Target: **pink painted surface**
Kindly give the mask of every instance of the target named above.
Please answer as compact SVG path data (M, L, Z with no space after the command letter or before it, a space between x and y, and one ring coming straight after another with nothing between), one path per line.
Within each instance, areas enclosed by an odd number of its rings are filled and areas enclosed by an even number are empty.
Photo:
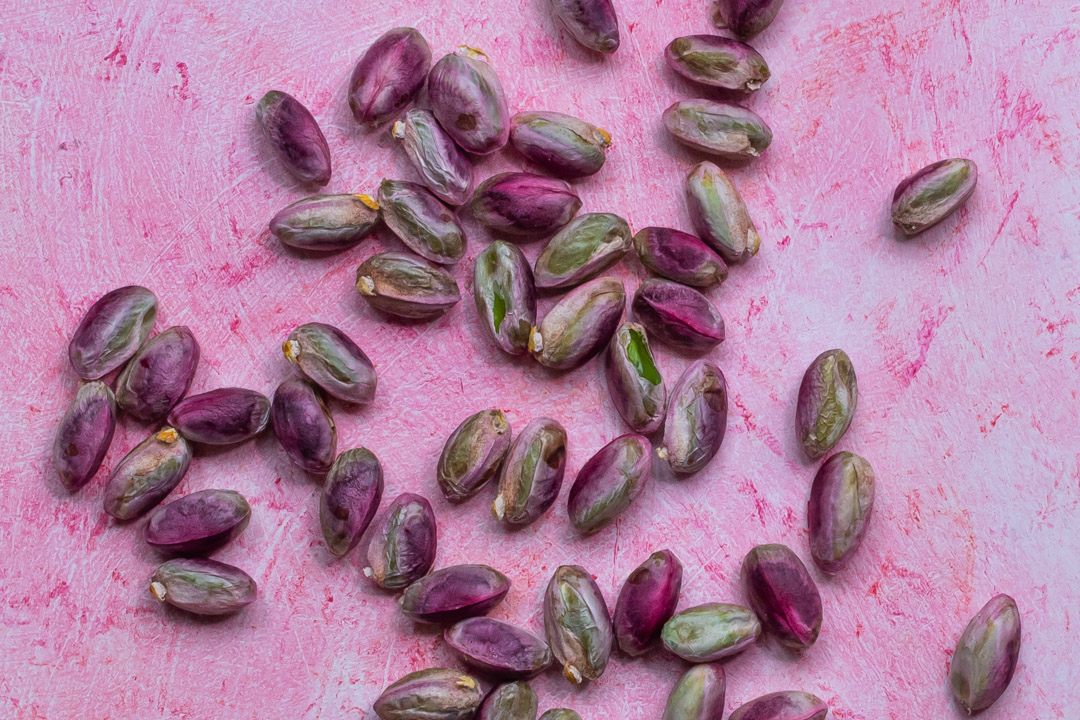
M825 698L840 720L959 717L945 686L949 655L968 618L995 592L1011 592L1023 612L1024 642L1015 682L986 718L1077 718L1080 520L1078 177L1080 7L1069 1L790 2L756 43L775 76L749 104L771 124L776 140L761 160L732 172L765 238L759 255L711 295L728 320L729 339L711 355L726 371L732 395L727 441L712 465L686 482L657 481L618 524L585 541L574 536L565 517L565 496L543 521L519 533L503 533L487 512L489 496L452 508L436 492L432 473L445 436L467 413L502 406L518 429L540 413L560 419L570 431L569 478L604 442L625 431L609 402L596 362L560 378L498 354L482 335L471 302L471 265L486 239L473 231L466 260L455 270L467 300L431 324L399 325L376 318L352 287L355 267L378 248L397 246L388 236L332 258L308 258L283 250L264 229L273 212L304 194L277 169L253 128L253 104L269 88L288 90L307 104L322 124L337 163L329 191L373 191L382 176L412 177L385 137L359 134L345 104L347 77L356 58L384 29L405 23L422 29L437 56L462 43L483 47L501 74L512 108L567 111L604 125L616 139L603 173L579 184L585 210L623 212L635 228L661 223L688 229L680 181L696 158L663 135L660 112L695 91L663 66L662 48L674 35L710 31L704 0L618 0L624 45L611 60L589 57L556 29L543 0L392 3L380 6L324 1L243 3L25 0L5 3L0 55L0 327L3 341L0 508L0 718L367 718L382 686L411 670L454 662L435 631L414 629L361 575L360 555L331 561L317 528L317 484L288 463L271 434L236 449L200 454L176 495L210 487L232 487L248 496L255 512L247 533L217 557L247 569L260 583L260 601L235 617L204 623L158 606L145 587L156 560L133 526L116 526L100 509L106 473L149 429L124 420L101 473L75 497L62 492L47 459L54 429L77 385L64 348L82 313L103 291L134 282L151 287L160 298L159 328L187 324L204 345L193 392L234 384L269 392L292 371L278 349L291 327L313 319L333 323L357 339L379 367L379 398L359 413L334 406L342 449L363 444L383 459L388 499L405 489L428 495L441 522L438 565L487 561L513 577L512 594L494 613L540 632L542 588L558 563L577 562L594 573L610 604L628 572L656 548L670 547L686 565L682 605L739 599L738 562L756 542L785 542L808 559L804 507L815 467L800 456L793 434L794 397L804 366L823 349L843 346L855 361L860 381L859 413L841 446L870 458L881 478L875 517L855 565L834 580L818 577L826 611L821 640L801 659L764 643L729 663L728 709L764 692L798 687ZM541 707L571 706L589 720L656 717L682 665L657 652L635 662L615 661L598 683L575 691L554 672L536 681ZM892 187L909 172L948 155L971 157L981 168L977 194L959 214L912 241L899 242L887 219ZM477 163L479 178L521 164L509 150ZM671 384L688 360L661 350L659 364ZM632 290L643 270L630 259L617 269Z

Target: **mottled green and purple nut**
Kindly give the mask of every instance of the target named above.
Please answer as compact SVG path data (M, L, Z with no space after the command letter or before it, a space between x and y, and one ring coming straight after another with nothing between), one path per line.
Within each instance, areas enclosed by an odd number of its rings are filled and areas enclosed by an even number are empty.
M442 668L431 668L408 674L386 688L373 705L375 712L381 720L471 720L483 701L483 692L478 680L456 669Z
M351 75L349 91L349 104L356 122L367 129L374 129L394 118L414 99L423 86L431 64L431 52L428 44L419 31L408 27L398 27L387 31L372 44L358 62Z
M473 496L497 476L509 451L512 437L512 429L504 413L496 408L480 411L470 416L455 429L445 444L437 465L437 482L444 495L452 502L460 502Z
M392 135L400 141L413 167L428 189L444 202L456 206L463 204L470 196L473 174L472 164L430 111L414 108L392 126Z
M63 485L71 492L79 490L97 473L110 446L116 426L116 404L112 390L102 381L91 381L79 387L76 397L59 424L53 446L53 465Z
M782 645L797 649L810 648L818 638L822 621L822 603L818 589L803 563L791 549L781 544L757 545L745 557L742 565L741 576L750 606L766 630L773 634Z
M648 434L657 430L663 422L667 398L665 383L655 363L645 328L637 323L623 322L616 330L605 357L605 373L609 394L616 409L627 424L637 433Z
M240 535L247 526L251 515L251 509L246 499L239 493L231 490L209 489L192 493L159 508L151 515L145 531L146 542L156 551L171 555L204 555L223 547Z
M105 491L104 506L106 513L118 520L127 521L138 517L161 502L183 478L190 464L192 456L191 446L174 428L166 427L131 450L115 467L110 477Z
M86 380L97 380L121 367L135 354L151 332L157 313L157 299L151 291L141 286L127 286L109 292L96 301L83 316L70 341L68 351L71 364L79 376Z
M611 0L551 0L554 15L574 40L586 48L600 53L612 54L619 48L620 41L616 11Z
M568 708L551 708L546 711L540 716L540 720L582 720L580 714L573 710Z
M759 697L739 707L729 716L728 720L824 720L828 714L828 704L811 694L799 691L782 691Z
M843 350L835 349L824 352L812 361L805 373L800 386L797 400L796 425L798 439L805 453L812 459L819 459L833 449L846 432L855 414L858 396L857 380L854 368L849 357Z
M771 24L785 0L717 0L713 15L713 22L718 28L731 30L737 37L748 38L758 34Z
M262 432L270 421L270 401L263 395L255 391L239 388L221 388L184 399L175 406L168 416L168 424L175 428L189 441L211 445L224 445L236 443L252 438Z
M374 400L377 384L377 377L373 364L363 351L341 330L323 323L309 323L295 328L282 346L286 359L297 365L302 373L330 395L342 401L362 405Z
M725 377L718 367L706 360L698 360L685 369L669 399L663 442L656 455L666 460L673 473L680 475L692 474L704 468L720 449L726 432L728 397Z
M200 357L200 346L189 329L183 326L174 326L146 341L122 371L117 380L116 403L120 410L140 420L153 422L163 420L175 404L180 401L189 388L195 373Z
M694 228L704 242L719 254L728 264L743 264L757 253L760 245L760 237L741 196L726 174L715 164L706 161L697 164L688 175L686 181L686 196L688 211Z
M355 246L375 229L380 219L379 206L370 196L362 194L323 194L304 198L285 207L272 218L269 224L270 232L280 241L286 245L294 248L319 252L335 252Z
M489 694L477 714L476 720L536 720L538 705L537 695L527 683L522 681L517 681L500 685Z
M208 616L227 615L238 611L256 599L257 589L255 581L243 571L231 565L210 559L198 558L177 558L166 562L159 566L151 577L150 592L160 601L194 614Z
M661 637L665 648L670 652L687 661L698 663L711 662L735 655L753 644L761 633L762 627L758 619L750 609L738 605L719 603L706 603L677 613L667 621L662 630Z
M506 622L485 617L473 617L461 621L444 630L444 640L465 664L491 676L502 679L526 679L537 675L552 664L552 653L546 642L532 633Z
M607 346L619 325L625 308L625 291L621 280L613 277L602 277L588 282L573 290L556 304L530 334L529 349L535 359L543 366L557 370L570 370L581 366Z
M284 381L277 388L271 405L271 416L275 435L291 461L296 465L309 473L323 475L330 470L336 455L337 433L333 418L317 388L306 380L292 378Z
M430 504L424 497L410 493L402 493L391 504L375 525L367 550L367 565L364 569L364 574L380 587L387 589L401 589L407 587L427 574L433 566L437 550L437 528L435 516Z
M265 94L256 106L256 118L272 150L285 169L299 181L320 186L326 185L331 177L331 156L328 144L317 122L308 109L294 97L284 92L274 90Z
M588 213L575 218L549 241L535 262L534 275L536 287L543 289L567 289L578 285L594 277L620 260L630 249L632 242L630 227L624 219L611 213Z
M327 475L321 494L320 505L320 523L324 539L330 552L337 557L343 557L356 546L375 515L383 493L383 472L377 457L365 448L355 448L339 454Z
M686 79L705 85L735 91L753 92L759 89L770 77L770 72L764 58L751 46L733 39L714 35L693 35L676 38L665 49L665 58L669 66Z
M925 167L903 180L895 189L891 208L892 222L908 236L917 234L942 221L967 201L975 190L977 179L977 165L968 159L946 159Z
M726 687L726 673L720 664L711 663L697 665L689 669L679 680L669 694L662 720L722 720Z
M568 495L567 507L571 525L580 533L591 534L606 526L627 510L645 489L651 472L652 447L648 439L640 435L628 434L616 438L597 452L579 471Z
M478 186L471 202L472 213L480 223L491 230L519 240L530 240L550 236L571 221L581 207L581 200L572 187L564 181L527 172L507 172L492 176Z
M723 259L698 238L687 233L668 228L648 227L638 232L634 237L634 245L637 255L643 266L656 275L693 287L708 288L721 284L727 277L728 269Z
M678 603L683 571L681 561L670 551L665 549L652 554L628 576L621 589L616 604L613 619L614 632L619 649L625 654L634 657L644 654L655 645L665 624L674 613Z
M497 151L506 144L509 136L509 113L502 85L486 54L476 49L462 46L456 52L446 55L435 64L428 76L428 95L433 113L442 127L464 151L484 155Z
M358 268L356 286L362 297L375 309L388 314L409 319L431 319L441 315L460 301L460 293L456 281L444 270L422 259L407 253L388 252L371 256Z
M542 417L533 420L514 439L502 468L496 497L492 505L492 512L496 519L509 525L520 526L531 524L546 512L556 500L563 481L567 454L567 436L564 427L553 419Z
M382 180L377 197L384 222L399 239L412 251L430 261L441 264L454 264L460 260L465 250L465 235L452 210L422 185L407 181Z
M959 640L950 664L950 683L956 699L971 714L981 711L991 706L1006 691L1014 673L1021 647L1021 619L1015 601L1009 595L999 594L990 600L968 624Z
M517 114L511 119L510 142L519 153L551 174L566 179L573 179L589 176L599 172L606 160L606 151L611 145L611 137L605 130L572 116L554 112L538 111Z
M772 141L772 131L756 113L740 105L702 99L677 101L664 112L663 121L667 130L677 140L694 149L729 160L743 160L760 156Z
M650 336L678 349L695 353L704 353L719 345L725 338L724 322L718 310L699 290L671 281L658 278L649 278L640 285L633 298L632 309L636 318L648 331Z
M810 551L815 564L824 572L835 573L845 568L864 537L871 517L875 493L875 473L870 463L863 458L850 452L840 452L830 457L818 471L812 485L808 507L808 520Z
M603 674L611 654L614 637L611 619L602 595L592 576L579 566L564 565L557 568L546 589L544 601L544 616L547 639L555 657L563 667L563 675L573 684L596 680Z
M511 587L511 581L500 572L486 565L474 564L463 564L440 569L420 578L406 589L399 601L403 614L418 622L447 624L457 622L466 618L485 614L503 600Z
M520 249L501 240L496 240L477 256L474 272L474 297L477 310L484 328L498 347L508 354L517 355L527 352L530 332L536 321L536 293L532 270Z

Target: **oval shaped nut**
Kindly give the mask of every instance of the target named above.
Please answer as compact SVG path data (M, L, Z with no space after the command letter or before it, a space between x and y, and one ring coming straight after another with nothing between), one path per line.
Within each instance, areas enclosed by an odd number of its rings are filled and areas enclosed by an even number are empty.
M518 681L500 685L491 692L484 701L477 715L475 720L536 720L538 704L538 699L535 692L526 682Z
M576 286L590 279L619 261L631 247L632 239L629 225L623 218L610 213L588 213L575 218L549 241L535 263L534 274L536 287L544 289L564 289Z
M230 490L209 489L192 493L157 509L151 516L145 531L146 542L158 552L169 554L199 555L206 554L225 546L243 532L250 520L251 509L247 501L240 493Z
M605 374L609 393L615 407L624 420L636 433L647 434L656 431L663 422L667 399L665 383L655 363L645 328L637 323L624 322L617 329L609 345L605 360Z
M431 52L428 44L419 31L408 27L398 27L387 31L374 42L356 64L351 76L349 91L349 105L356 122L368 130L376 128L397 116L416 96L425 82L431 63Z
M698 663L711 662L737 654L753 644L761 633L762 628L758 619L750 609L738 605L718 603L706 603L680 612L671 617L663 627L661 635L664 646L668 651L687 661Z
M78 376L86 380L96 380L123 366L138 350L151 332L157 314L157 298L150 290L139 286L127 286L106 293L89 308L71 338L68 349L70 361Z
M977 166L970 160L957 158L942 160L925 167L903 180L895 189L891 208L892 222L908 236L917 234L945 219L967 201L974 192L977 181Z
M299 181L320 186L326 185L331 177L331 156L328 144L317 122L308 109L294 97L284 92L273 90L264 95L256 107L256 118L272 150L285 169Z
M314 386L307 381L293 378L283 381L275 392L271 408L271 415L275 436L293 463L308 472L321 475L326 474L333 464L336 453L337 433L334 421L323 399Z
M476 219L490 230L520 240L529 240L549 236L570 222L581 207L581 200L571 186L563 181L526 172L507 172L492 176L478 186L471 202L471 208Z
M581 720L581 716L574 710L566 708L553 708L546 711L540 716L541 720Z
M747 261L757 253L760 245L760 237L740 195L725 173L712 162L697 163L686 179L686 195L688 211L696 231L704 242L719 254L728 264L740 264Z
M611 0L551 0L554 14L557 19L575 41L588 49L606 54L612 54L619 48L620 40L616 12Z
M619 649L626 655L638 657L653 647L659 638L664 625L674 613L677 606L681 587L683 571L681 563L673 553L665 549L652 554L628 576L621 589L617 600L613 618L614 631Z
M547 587L544 600L544 619L548 642L557 660L562 664L565 677L573 684L596 680L603 674L609 659L613 643L613 630L609 613L601 593L591 575L579 566L564 565L557 568Z
M506 622L485 617L473 617L461 621L444 630L444 640L465 664L498 678L511 679L527 679L540 673L552 663L552 653L546 642L542 639L523 629Z
M699 664L691 668L681 677L669 694L664 711L663 720L722 720L726 687L726 673L720 664Z
M408 674L386 688L374 704L375 713L383 720L471 720L483 700L483 691L475 678L458 670L446 668L432 668Z
M492 506L492 512L496 519L509 525L524 526L535 521L549 509L556 499L562 484L565 471L567 438L565 429L556 421L542 416L530 422L513 441L501 473L497 495Z
M465 250L465 236L451 209L420 184L404 181L382 180L378 196L384 222L409 249L432 262L443 264L454 264L460 260Z
M764 627L784 645L797 649L810 648L818 637L822 620L822 604L818 589L801 560L785 544L758 545L750 551L743 561L741 575L750 605Z
M841 452L830 457L818 471L812 485L808 507L808 521L811 555L816 565L825 572L835 573L847 566L854 552L862 541L871 517L875 492L875 473L868 461L850 452Z
M469 617L483 615L502 601L510 589L511 581L500 572L486 565L466 564L448 567L430 573L408 586L399 601L403 613L415 621L430 623L454 623Z
M797 691L783 691L762 696L739 707L729 716L728 720L824 720L828 714L828 705L823 701L808 693Z
M54 467L64 487L71 492L79 490L97 473L111 444L116 424L116 406L113 392L104 382L92 381L79 387L76 397L60 422L54 441L52 453Z
M544 111L518 113L511 119L510 142L519 153L551 174L566 179L586 177L599 172L606 160L606 151L611 145L611 135L601 128L566 114Z
M728 269L723 259L695 236L677 230L657 227L648 227L638 232L633 240L637 255L643 266L654 274L692 287L709 288L720 284L727 278Z
M464 151L484 155L497 151L506 144L509 136L509 113L502 85L486 54L476 49L462 46L455 53L447 54L432 67L428 77L428 95L434 115L445 130Z
M455 429L446 442L437 465L437 482L444 495L452 502L459 502L473 496L497 476L509 451L512 437L512 429L504 413L496 408L478 412L470 416Z
M429 502L421 496L410 493L403 493L395 499L376 525L367 548L368 566L364 568L364 574L380 587L387 589L399 589L407 587L427 574L433 566L437 550L437 529L435 516Z
M371 256L358 268L356 286L362 296L374 309L393 315L409 319L431 319L443 314L460 301L460 292L454 279L445 271L421 259L406 253L387 252Z
M182 480L190 464L192 456L191 447L175 429L166 427L131 450L115 467L109 479L104 498L104 510L111 516L120 521L131 520L141 515L159 503Z
M805 453L812 459L820 458L833 449L846 432L854 416L858 397L857 379L851 360L843 350L833 349L820 354L810 365L804 374L798 393L796 417L796 428L799 441Z
M442 201L455 206L463 204L470 196L473 174L472 164L429 110L411 109L402 119L394 123L391 134L400 141L412 165L426 187Z
M728 396L724 375L718 367L704 360L699 360L687 367L670 396L665 425L663 445L656 451L659 458L666 460L674 474L692 474L704 468L720 449L726 432Z
M601 449L581 468L569 493L567 507L571 523L578 532L590 534L608 525L629 508L645 489L651 470L652 448L647 438L640 435L628 434L615 439Z
M530 335L529 350L540 365L557 370L569 370L579 367L601 351L610 341L621 320L625 307L625 292L621 280L613 277L603 277L588 282L573 290L554 306Z
M297 249L321 252L335 252L355 246L375 229L380 219L379 207L375 200L364 194L322 194L304 198L285 207L272 218L269 224L269 231L283 244Z
M147 422L161 421L188 390L195 373L200 357L200 348L194 336L187 327L174 326L146 341L120 374L117 381L116 398L117 406L128 415Z
M477 256L474 272L474 296L476 307L484 328L498 347L508 354L517 355L525 353L528 349L529 334L536 321L536 295L533 273L523 253L516 247L503 241L496 240Z
M304 375L333 397L343 401L362 405L373 401L376 392L377 378L374 366L366 355L350 338L337 328L323 323L308 323L293 330L283 345L283 352L287 360L296 364Z
M735 35L741 38L749 38L759 33L771 24L785 0L717 0L714 10L713 21L717 27L730 29Z
M150 591L160 601L197 615L214 616L230 614L238 611L256 599L257 589L255 581L243 571L231 565L213 560L201 558L177 558L166 562L159 566L151 578Z
M737 104L698 99L676 102L663 113L663 121L667 130L677 140L694 149L729 160L743 160L760 156L771 143L772 131L758 115L746 108Z
M725 339L725 328L723 320L715 306L699 291L687 286L663 279L653 278L644 281L635 293L632 303L632 309L637 319L648 331L651 336L669 345L689 352L704 353L720 344Z
M239 388L222 388L186 398L176 405L168 415L168 424L175 428L189 441L212 445L225 445L241 442L257 435L266 428L270 417L270 401L263 395L255 391Z
M950 663L950 683L956 699L971 714L988 708L1004 693L1011 681L1018 659L1021 643L1021 619L1015 601L1009 595L999 594L990 600L970 621L960 638Z
M375 515L383 493L383 472L377 457L365 448L355 448L339 454L327 475L321 494L320 505L320 523L323 536L330 552L337 557L343 557L356 546Z
M676 38L665 49L665 59L670 67L686 79L705 85L735 91L751 92L759 89L770 77L770 72L763 57L749 45L729 38L713 35L693 35Z

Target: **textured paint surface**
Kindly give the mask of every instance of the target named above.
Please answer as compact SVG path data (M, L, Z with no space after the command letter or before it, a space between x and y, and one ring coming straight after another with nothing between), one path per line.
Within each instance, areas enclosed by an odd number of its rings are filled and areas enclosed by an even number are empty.
M492 490L452 507L435 488L435 466L445 438L467 414L486 407L503 407L515 428L544 413L569 430L568 477L625 427L607 398L598 361L560 377L493 349L468 301L427 325L389 322L372 312L353 287L356 266L377 248L403 249L385 233L337 256L308 258L283 248L265 229L275 212L304 194L276 164L254 126L254 104L270 87L289 91L310 108L327 134L336 168L327 192L373 192L382 176L415 179L388 139L356 129L345 99L351 65L377 36L395 25L416 25L440 55L463 43L484 48L503 81L512 110L563 111L606 127L614 141L602 172L576 185L588 211L620 213L634 226L688 227L681 180L699 157L666 137L661 110L695 91L666 68L661 51L674 36L710 31L707 3L696 0L619 0L623 47L606 61L586 53L556 27L543 0L400 3L392 16L327 1L251 3L5 0L0 48L0 327L3 342L0 494L0 718L374 718L370 705L386 685L412 670L455 662L435 630L414 630L389 597L362 580L360 552L332 561L318 531L318 485L290 463L270 433L236 448L201 450L176 494L225 485L247 496L254 512L247 532L215 557L252 574L261 597L237 616L203 623L158 605L145 588L156 559L132 527L116 527L100 509L107 473L149 430L124 419L100 473L76 496L63 492L48 462L53 432L76 389L65 346L81 315L103 292L133 282L153 288L161 303L156 329L187 324L204 347L192 393L235 384L270 393L292 370L279 349L293 327L312 320L334 324L358 341L380 372L377 398L360 411L332 403L343 448L368 446L384 463L387 499L409 490L431 499L442 536L436 564L490 563L510 575L514 588L492 615L542 633L541 597L554 567L575 562L592 571L610 604L627 574L655 550L668 546L686 566L681 608L708 601L742 601L737 566L758 542L786 542L808 563L805 506L816 466L803 459L793 432L795 395L805 366L823 349L845 347L860 374L859 412L839 448L863 454L880 473L875 518L850 568L832 580L812 569L826 609L820 641L800 660L765 642L728 664L728 710L770 691L799 687L828 701L837 720L960 718L947 686L948 659L969 618L998 591L1016 597L1026 631L1014 682L985 718L1069 718L1079 703L1075 647L1080 639L1080 381L1080 213L1075 178L1080 176L1080 9L1075 0L923 0L909 12L890 1L789 2L755 44L775 75L748 103L775 131L765 156L731 171L763 237L760 254L708 293L728 321L728 340L708 356L725 370L731 394L728 436L718 457L693 479L652 483L634 511L591 538L577 538L565 516L565 494L542 522L506 533L488 513ZM575 691L554 670L534 682L542 708L573 707L590 720L655 718L684 665L655 653L632 663L618 657L599 681ZM968 156L980 165L979 188L962 210L912 241L899 242L888 217L891 192L900 179L933 160ZM466 258L453 271L467 297L484 235L472 224ZM477 178L519 166L520 157L506 151L479 161ZM657 347L658 366L672 384L688 360ZM632 258L614 270L627 279L642 275Z

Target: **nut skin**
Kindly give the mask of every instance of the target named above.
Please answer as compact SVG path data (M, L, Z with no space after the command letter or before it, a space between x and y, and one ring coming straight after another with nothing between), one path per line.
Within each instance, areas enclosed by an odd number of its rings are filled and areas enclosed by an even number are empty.
M520 355L528 351L528 341L532 326L536 323L536 293L533 272L521 250L505 241L496 240L477 256L474 272L474 301L483 326L489 336L502 351L512 355Z
M342 558L356 546L373 519L383 495L383 472L377 457L365 448L356 448L340 453L328 472L320 497L320 525L324 539L331 554Z
M214 560L201 558L178 558L167 561L158 567L151 578L150 588L153 595L160 601L197 615L217 616L235 613L256 599L257 589L255 581L239 568Z
M565 429L555 420L543 417L532 420L514 439L502 468L496 497L492 505L492 512L496 519L510 526L526 526L538 520L555 502L563 482L567 453L567 438Z
M743 264L757 253L760 245L760 237L739 192L724 172L715 164L706 161L697 164L688 175L686 181L686 201L692 224L702 240L729 264Z
M424 185L443 202L455 206L463 204L471 194L473 170L470 160L458 147L451 136L444 130L430 110L412 109L392 127L392 135L399 140L414 169L421 178Z
M1004 692L1010 683L1018 661L1021 643L1021 619L1015 601L1009 595L999 594L993 598L972 618L960 638L950 664L950 684L956 700L971 715L991 706Z
M726 674L721 664L700 664L691 668L683 675L672 689L666 703L663 720L722 720L726 687Z
M116 398L117 407L125 413L145 422L153 422L163 420L172 408L188 391L200 359L200 347L194 336L187 327L175 325L143 343L139 350L128 363L117 379Z
M386 688L373 705L375 712L381 720L471 720L483 701L483 691L477 679L456 669L442 668L431 668L408 674Z
M106 293L89 308L71 338L68 349L69 359L78 376L85 380L97 380L120 368L135 354L151 332L157 313L157 299L151 291L141 286L127 286Z
M728 160L744 160L759 157L767 148L772 140L772 132L763 120L754 112L738 104L700 99L678 101L663 112L663 121L666 128L678 141L694 149Z
M349 105L356 122L369 131L383 125L397 116L413 101L425 82L431 63L431 53L428 43L415 28L399 27L387 31L374 42L356 64L351 76L348 97Z
M330 470L336 455L337 434L335 423L320 393L313 384L305 380L291 378L282 382L275 392L271 408L271 416L275 435L292 462L311 474L324 475Z
M283 352L287 360L297 365L304 375L330 395L344 402L365 405L373 400L376 392L377 378L373 364L363 351L341 330L323 323L308 323L293 330L283 345Z
M616 438L602 448L581 468L568 494L567 509L571 524L579 533L592 534L611 523L631 506L644 490L650 477L652 458L652 447L647 438L633 433Z
M80 386L75 398L59 424L54 441L52 453L53 465L61 482L69 492L76 492L89 482L98 471L111 444L116 424L116 404L113 392L103 381L91 381Z
M656 275L693 287L708 288L719 285L727 278L728 269L723 259L695 236L673 229L658 227L647 227L636 234L633 241L636 253L643 266Z
M406 253L388 252L371 256L358 268L356 286L362 297L375 309L388 314L408 319L432 319L443 314L460 301L460 292L454 278L444 270L422 259Z
M610 55L619 48L620 40L616 12L611 0L551 0L552 9L556 18L574 40L587 49Z
M415 621L424 623L451 624L467 618L485 614L503 600L511 587L511 581L500 572L486 565L468 564L453 566L437 570L419 579L406 589L399 601L402 612Z
M485 617L473 617L461 621L444 630L444 640L466 665L486 674L501 679L527 679L540 673L552 664L552 652L544 640L523 629L506 622Z
M624 219L611 213L588 213L575 218L549 241L535 262L534 275L536 287L545 290L568 289L589 280L619 261L630 249L632 242L630 227Z
M499 474L511 446L512 429L504 413L497 409L487 409L471 415L456 428L446 442L438 462L436 476L439 487L448 500L455 503L463 501L475 495Z
M522 681L517 681L500 685L491 692L484 701L476 716L476 720L536 720L538 705L537 695L527 683Z
M858 395L857 380L854 368L849 357L843 350L835 349L824 352L814 359L804 374L798 393L796 416L796 427L799 443L808 457L812 459L819 459L833 449L847 431L856 411Z
M519 153L532 162L540 166L550 174L563 179L575 179L592 175L600 171L606 160L606 151L611 145L611 136L603 129L569 115L546 111L517 113L511 120L510 142Z
M383 180L379 187L378 199L384 223L412 251L431 262L448 265L457 263L465 252L465 235L452 210L421 184L406 181Z
M426 575L433 566L437 550L437 527L434 513L429 502L421 496L410 493L403 493L397 497L375 525L367 550L367 566L363 573L381 588L394 590L405 588Z
M687 367L670 396L665 424L663 443L657 451L658 457L666 460L673 473L680 476L696 473L707 465L720 449L726 430L728 395L724 375L718 367L706 360L699 360Z
M638 434L650 434L659 429L663 422L667 403L666 385L654 359L646 330L641 324L624 322L616 329L605 356L605 374L608 390L613 404L625 422Z
M320 194L301 199L280 210L269 222L269 231L283 244L297 249L319 252L336 252L353 247L374 231L381 218L378 205L371 197L361 194Z
M665 60L676 73L689 80L712 87L735 91L750 92L758 90L770 77L770 72L763 57L749 45L729 38L713 35L692 35L676 38L665 49Z
M758 34L772 23L784 0L717 0L713 14L713 23L719 28L728 29L738 37L745 39Z
M894 191L891 209L892 221L904 234L910 236L920 233L945 219L966 202L974 192L977 181L977 166L970 160L957 158L938 161L925 167L903 180Z
M828 714L828 705L823 701L808 693L797 691L781 691L759 697L739 707L729 716L728 720L824 720Z
M611 653L614 637L610 616L602 595L593 578L580 566L563 565L556 569L546 589L544 601L544 619L548 642L557 660L563 667L563 675L574 685L598 679L605 670Z
M192 456L191 447L175 429L168 427L148 438L131 450L115 467L109 479L104 495L104 510L112 517L121 521L129 521L141 515L155 506L169 494L183 478L190 464Z
M231 490L208 489L196 492L162 506L153 512L146 527L145 538L148 545L158 552L169 555L205 555L223 547L242 533L249 523L251 512L249 504L241 494Z
M681 284L658 278L649 278L640 285L633 298L632 309L636 318L648 331L650 336L678 349L694 353L704 353L719 345L725 339L725 329L723 319L710 301L699 291Z
M762 627L758 619L750 609L737 605L718 603L707 603L678 612L664 625L661 635L664 646L668 651L685 660L696 663L712 662L737 654L753 644L761 633Z
M331 178L331 156L328 144L317 122L308 109L294 97L284 92L273 90L266 93L256 106L256 118L270 146L285 169L302 183L325 186Z
M616 604L613 619L613 627L619 650L626 655L633 657L640 656L656 645L664 625L674 613L677 606L682 582L683 570L680 560L670 551L665 549L652 554L628 576L621 589Z
M477 220L490 230L519 241L533 240L552 235L571 221L581 207L581 200L572 187L564 181L527 172L514 171L497 174L487 179L478 186L471 202L471 209Z
M255 391L239 388L222 388L197 395L187 397L176 405L168 415L168 424L177 429L188 441L211 445L226 445L241 442L256 436L266 428L270 417L270 401L263 395Z
M432 67L427 80L428 94L433 113L442 127L462 149L473 154L488 155L500 149L509 141L510 117L504 92L500 80L483 52L462 46L455 53L447 54Z
M797 650L807 649L817 641L822 621L822 604L818 589L801 560L785 544L758 545L745 556L742 566L741 577L749 603L764 628L774 635L781 644Z
M815 564L824 572L835 573L845 569L862 541L870 521L874 502L876 477L872 466L864 458L849 452L841 452L831 456L819 469L812 484L807 514L811 555Z
M625 308L625 291L621 280L613 277L601 277L579 286L560 300L530 333L529 349L536 361L553 370L566 371L580 367L606 347L618 327Z

